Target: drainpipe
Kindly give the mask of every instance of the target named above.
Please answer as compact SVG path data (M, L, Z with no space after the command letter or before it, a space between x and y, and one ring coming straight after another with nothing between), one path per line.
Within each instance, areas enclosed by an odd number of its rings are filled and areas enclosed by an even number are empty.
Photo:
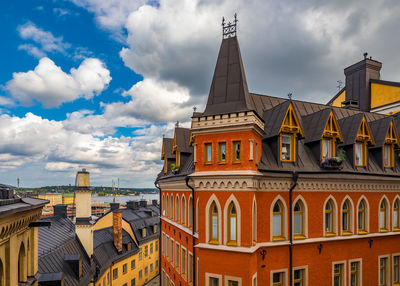
M195 246L195 195L194 188L191 186L189 184L190 177L188 176L187 175L185 179L186 185L187 187L191 189L192 193L192 235L193 255L193 267L192 272L193 278L192 285L195 286L196 286L196 265Z
M161 218L162 214L162 200L161 189L156 181L154 184L157 189L159 190L160 198L160 226L159 247L160 245L158 252L159 250L159 268L160 282L162 277L161 268L161 252L162 254L161 248L165 246L162 245L162 238L161 234L162 230L162 222ZM162 283L161 281L160 284Z
M289 214L290 212L289 219L289 235L290 239L289 252L289 257L290 261L289 266L289 285L292 286L293 284L293 228L293 213L292 209L293 201L293 191L297 185L298 175L296 171L292 172L292 185L289 190Z

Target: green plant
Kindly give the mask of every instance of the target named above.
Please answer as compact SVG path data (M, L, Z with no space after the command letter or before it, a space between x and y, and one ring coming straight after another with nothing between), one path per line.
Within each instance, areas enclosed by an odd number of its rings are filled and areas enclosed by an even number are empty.
M171 164L171 167L172 171L178 171L179 170L179 166L174 165L176 164Z

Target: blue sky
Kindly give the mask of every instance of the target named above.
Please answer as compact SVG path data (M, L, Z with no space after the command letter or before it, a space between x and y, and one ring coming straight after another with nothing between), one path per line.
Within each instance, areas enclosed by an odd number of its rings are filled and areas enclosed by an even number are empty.
M397 36L400 20L400 5L396 0L311 1L219 0L161 0L157 1L135 0L17 0L2 2L0 8L2 44L0 48L0 183L15 185L18 177L22 186L73 184L76 171L84 167L90 171L93 185L111 185L111 181L120 178L121 187L152 187L155 177L162 167L160 159L162 134L172 138L175 121L179 120L183 126L190 126L190 118L194 105L200 110L204 108L221 39L221 20L223 15L229 21L236 11L239 17L238 36L250 92L285 97L290 91L294 98L325 103L337 92L337 80L344 80L343 69L361 59L364 52L383 63L382 80L400 81L398 48L400 40Z

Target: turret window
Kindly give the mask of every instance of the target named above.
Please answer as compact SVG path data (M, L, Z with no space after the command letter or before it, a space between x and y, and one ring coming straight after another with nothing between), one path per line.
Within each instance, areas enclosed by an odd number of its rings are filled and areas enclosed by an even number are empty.
M217 206L215 202L214 201L211 205L210 210L210 231L209 229L210 235L210 239L209 243L212 243L217 244L218 242L218 210Z
M211 164L212 162L212 144L210 143L205 143L205 149L204 147L205 153L205 163L207 164Z
M280 135L280 161L292 162L296 161L296 136L299 135L304 136L298 120L291 102L288 108L279 133Z
M222 164L226 163L226 143L224 142L220 142L218 145L218 161L221 165Z
M236 245L237 243L237 211L235 206L233 202L229 205L228 212L228 245Z
M241 159L241 142L239 141L234 141L233 144L233 163L239 163Z

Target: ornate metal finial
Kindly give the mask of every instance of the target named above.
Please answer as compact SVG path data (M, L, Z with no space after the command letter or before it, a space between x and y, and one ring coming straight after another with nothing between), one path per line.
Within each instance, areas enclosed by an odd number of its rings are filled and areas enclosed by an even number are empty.
M367 60L368 53L366 52L363 54L365 60L366 58Z
M339 91L341 90L343 82L340 80L338 80L337 83L338 83L337 87Z
M230 38L236 36L237 28L237 22L238 22L237 18L237 14L235 12L234 17L234 21L232 22L225 23L225 20L223 16L222 21L223 40L224 39Z
M165 134L162 135L163 139L165 138Z
M195 111L196 113L197 108L195 105L193 108L194 113Z
M291 99L292 101L292 93L288 93L288 95L287 95L290 101Z
M179 126L179 121L177 121L175 125L176 128L180 127Z

